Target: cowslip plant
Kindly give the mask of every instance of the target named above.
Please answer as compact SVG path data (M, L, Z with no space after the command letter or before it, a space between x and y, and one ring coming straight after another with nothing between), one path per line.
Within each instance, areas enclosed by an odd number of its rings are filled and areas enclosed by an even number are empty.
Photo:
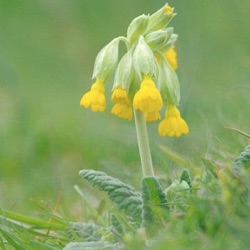
M175 71L177 68L177 58L174 44L177 39L177 35L173 33L173 28L166 27L171 20L175 15L173 8L167 4L151 15L142 15L134 19L127 28L127 37L121 36L114 39L103 48L98 54L95 61L93 75L95 81L90 90L84 94L80 101L80 105L86 108L90 108L94 112L98 111L103 112L106 108L106 101L105 90L107 82L114 72L114 78L111 99L114 104L111 113L121 118L128 120L132 120L134 115L143 173L144 176L154 176L146 126L146 122L152 122L161 119L160 111L164 105L166 106L165 117L159 124L158 131L161 136L179 137L189 132L188 125L182 117L178 108L180 97L180 91L178 79ZM120 55L119 50L119 44L123 42L126 46L126 51L124 55Z
M146 122L153 122L161 119L161 109L166 106L165 116L159 124L158 129L160 136L179 137L188 133L189 131L188 125L182 117L178 108L180 97L180 91L178 79L176 74L177 64L177 56L174 45L177 39L177 35L173 32L173 28L167 26L171 20L175 15L173 8L167 4L151 15L142 15L134 19L127 28L127 37L121 36L114 39L103 48L98 54L95 61L93 73L93 78L95 81L88 92L84 94L80 101L80 105L85 108L89 108L94 112L98 111L103 112L106 108L106 100L105 91L107 83L114 72L114 78L111 99L114 104L111 113L125 120L132 120L134 115L135 123L143 176L141 193L136 192L133 188L125 184L119 180L111 177L102 172L91 170L84 170L80 171L80 175L86 179L99 189L106 192L111 200L116 203L119 209L125 213L132 228L136 229L140 227L144 228L146 233L149 237L155 233L160 226L164 224L168 220L169 206L166 196L154 174L147 131L147 126ZM119 47L120 43L124 43L126 47L125 53L120 56Z
M95 81L89 92L83 96L80 103L83 107L102 112L106 109L105 87L114 72L114 78L111 99L114 104L111 113L126 120L132 120L134 115L142 169L141 192L137 191L131 186L103 172L89 169L80 170L80 175L98 189L106 193L110 200L116 205L118 209L113 207L109 210L107 221L102 220L97 224L96 214L101 214L100 210L95 210L89 203L84 204L91 208L95 218L90 222L71 222L56 215L57 208L45 213L49 216L47 221L37 219L0 209L0 249L62 249L66 250L87 249L184 249L188 247L194 249L249 249L250 187L250 144L234 161L229 163L228 158L222 161L224 154L218 150L216 155L220 155L219 159L214 160L214 156L204 157L202 161L204 169L192 178L186 169L166 187L162 188L160 180L155 177L149 145L146 122L158 121L161 117L161 108L166 105L165 118L159 123L158 130L161 136L179 137L188 133L188 127L179 110L180 92L178 80L175 70L178 66L174 44L178 36L173 33L173 28L166 27L170 21L175 15L172 8L167 4L151 15L142 15L134 19L128 27L127 37L119 37L114 39L99 52L96 59L93 76ZM125 43L127 49L124 55L119 54L119 45L121 41ZM176 162L187 162L169 151L169 153ZM250 136L233 128L249 139Z

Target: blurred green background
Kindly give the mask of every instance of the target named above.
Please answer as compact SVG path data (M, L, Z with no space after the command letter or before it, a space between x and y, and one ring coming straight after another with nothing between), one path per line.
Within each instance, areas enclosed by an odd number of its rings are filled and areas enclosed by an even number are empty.
M133 18L141 14L152 13L164 5L166 1L154 0L130 0L124 1L112 0L0 0L0 207L25 212L45 200L45 205L54 207L60 196L62 208L77 216L79 196L72 187L76 184L83 187L84 183L78 175L79 169L90 168L102 170L133 185L138 188L140 184L139 180L141 173L134 126L133 122L123 121L107 112L111 106L110 101L106 113L94 113L79 106L79 101L83 93L88 90L92 82L91 78L94 61L99 50L113 38L120 35L126 35L126 28ZM245 137L224 128L224 126L236 127L250 134L250 111L249 107L250 93L250 35L249 28L250 0L213 0L207 1L191 0L189 1L169 1L178 14L171 23L179 37L176 45L178 52L179 65L178 74L181 86L182 99L180 109L190 128L190 134L180 139L160 138L157 133L157 124L150 124L148 128L154 162L157 174L168 175L170 168L179 171L180 167L174 162L158 147L163 145L198 165L201 157L218 147L233 156L241 152L247 142Z

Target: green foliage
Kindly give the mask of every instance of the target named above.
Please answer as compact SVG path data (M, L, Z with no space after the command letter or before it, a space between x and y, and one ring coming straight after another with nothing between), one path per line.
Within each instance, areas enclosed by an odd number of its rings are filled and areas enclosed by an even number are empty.
M124 235L124 231L122 223L121 223L117 217L113 214L111 214L110 217L110 223L111 227L113 227L114 232L116 236L121 237L119 236Z
M187 169L184 169L181 175L180 180L180 184L182 181L186 181L188 184L190 188L192 188L192 184L191 179L189 173Z
M234 169L240 171L245 170L249 170L250 168L250 145L248 145L245 149L240 155L240 156L235 159L233 166Z
M23 241L18 237L16 235L12 235L8 230L0 229L0 232L4 238L8 241L8 243L16 249L25 250L25 245Z
M227 164L227 159L219 162L210 157L202 159L206 169L196 176L190 177L188 170L184 169L166 190L171 191L173 199L167 200L156 177L145 177L142 181L141 194L126 184L99 171L83 170L79 173L97 188L107 193L111 200L116 202L118 209L109 214L107 222L103 222L102 226L92 223L68 222L52 215L50 221L39 220L0 209L0 246L5 250L9 246L19 249L25 249L29 250L36 249L62 249L66 250L89 249L140 249L144 250L155 249L163 250L167 247L180 250L185 246L200 249L206 245L208 249L227 249L231 250L238 249L245 249L249 246L250 194L248 186L250 177L248 171L243 172L239 175L235 175L231 165ZM129 219L133 215L127 211L127 207L119 206L120 202L119 195L125 200L129 199L129 195L135 196L140 198L141 214L136 215L143 219L141 224L137 223L135 228L134 221ZM247 156L248 148L236 160L242 156Z
M118 208L122 210L134 220L134 221L139 222L141 221L141 208L142 204L141 197L140 193L136 192L133 187L129 186L130 185L125 184L119 180L109 176L105 173L100 171L90 170L81 170L79 174L93 185L102 191L106 192L111 200L117 204Z
M135 192L133 188L123 183L119 180L109 176L103 172L91 170L80 170L80 175L89 181L100 190L107 192L110 199L115 202L120 210L124 210L128 215L132 216L134 221L141 221L142 216L142 226L145 227L149 234L153 234L157 231L156 229L159 225L163 225L168 217L169 213L169 206L166 199L165 195L161 188L158 180L154 177L144 177L142 181L142 194ZM116 235L122 235L124 232L122 224L116 217L115 215L111 215L111 220L110 218L111 225L115 229ZM131 207L137 207L137 210L132 210ZM142 196L142 205L141 203L141 195ZM137 203L132 204L135 200ZM141 204L143 209L141 210ZM138 203L139 199L140 203Z
M83 250L81 249L90 250L103 250L101 249L109 250L113 250L120 249L117 246L108 242L102 241L98 241L100 242L72 242L66 245L63 249L64 250Z
M99 231L98 233L99 230L104 230L103 228L92 223L91 223L72 222L71 222L67 228L66 229L72 241L98 241L101 239L102 235Z
M49 222L26 216L20 215L16 213L11 212L0 209L0 246L4 249L10 249L7 247L11 246L15 249L26 250L31 250L35 249L40 250L57 250L61 249L64 244L70 240L65 233L65 226L67 225L67 221L54 217L54 219Z
M142 212L142 220L143 218L142 224L146 229L149 234L154 234L156 231L157 227L162 227L162 226L168 217L169 215L169 207L164 193L161 188L158 180L154 177L144 177L142 181L142 199L143 203Z

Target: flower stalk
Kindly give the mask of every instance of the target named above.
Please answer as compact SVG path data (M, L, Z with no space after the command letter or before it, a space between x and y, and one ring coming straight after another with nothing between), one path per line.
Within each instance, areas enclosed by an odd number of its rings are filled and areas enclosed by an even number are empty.
M154 176L154 172L151 155L148 136L146 123L143 112L138 110L134 110L134 116L136 128L137 138L139 150L141 161L143 176Z

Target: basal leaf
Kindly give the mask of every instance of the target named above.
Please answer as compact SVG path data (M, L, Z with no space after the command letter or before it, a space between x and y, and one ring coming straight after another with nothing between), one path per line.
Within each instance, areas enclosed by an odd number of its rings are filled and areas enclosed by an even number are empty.
M145 227L149 234L154 234L157 229L157 227L165 221L168 217L169 211L169 207L164 193L160 186L159 181L154 177L145 177L142 181L142 203L143 201L142 214L143 226Z
M94 186L103 191L107 193L110 199L117 204L118 208L124 211L128 215L132 217L134 221L140 222L141 220L142 202L140 193L135 191L134 188L124 183L119 180L107 175L106 173L100 171L90 170L81 170L79 174L84 178L90 182Z
M121 235L125 234L124 233L123 225L122 224L115 214L111 213L110 216L109 220L110 226L114 229L112 230L116 239L119 240L121 239Z

